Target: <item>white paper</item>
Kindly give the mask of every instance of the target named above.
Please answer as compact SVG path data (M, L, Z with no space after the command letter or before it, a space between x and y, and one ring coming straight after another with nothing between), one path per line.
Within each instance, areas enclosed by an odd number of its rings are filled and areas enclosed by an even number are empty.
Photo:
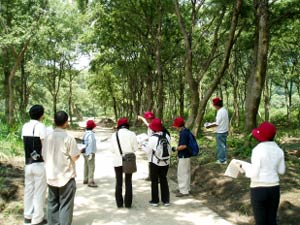
M216 125L216 122L211 123L209 122L205 122L204 125L205 128L210 127L208 126Z
M146 133L142 133L142 134L137 135L137 141L141 146L144 142L148 141L149 138L147 134Z
M87 145L80 143L78 143L77 146L78 149L81 150L87 147L85 146Z
M244 169L245 170L251 166L251 164L247 162L240 160L232 159L227 168L224 174L226 176L232 177L233 178L237 178L239 174L240 173L244 173ZM240 167L241 164L243 168Z

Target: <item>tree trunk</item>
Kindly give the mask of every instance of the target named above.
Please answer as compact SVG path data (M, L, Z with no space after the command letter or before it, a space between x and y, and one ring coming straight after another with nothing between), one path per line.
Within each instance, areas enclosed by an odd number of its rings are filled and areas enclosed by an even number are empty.
M245 120L245 126L246 132L250 133L253 128L257 126L257 116L260 103L261 99L262 89L263 91L266 76L267 64L268 57L269 37L269 31L268 0L254 0L254 10L256 21L256 26L255 35L256 37L254 46L253 57L253 63L249 78L247 84L247 92L245 104L246 104L245 111L246 111Z
M197 116L195 121L195 125L193 131L193 132L196 136L201 125L205 111L207 103L212 94L216 89L222 78L224 77L226 69L228 68L229 60L231 55L231 51L233 47L235 38L235 33L242 5L242 0L237 0L234 9L233 15L232 17L230 30L228 39L226 44L223 61L221 66L218 72L216 77L213 81L201 100L199 106Z

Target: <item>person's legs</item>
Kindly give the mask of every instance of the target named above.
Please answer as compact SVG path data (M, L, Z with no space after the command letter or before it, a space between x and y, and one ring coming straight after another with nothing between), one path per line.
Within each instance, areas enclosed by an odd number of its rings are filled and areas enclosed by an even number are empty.
M189 194L190 188L190 158L179 158L178 161L178 168L177 173L179 192L182 194Z
M46 176L45 172L44 163L35 163L31 165L33 165L34 183L34 195L33 202L34 210L31 223L33 224L37 224L43 221L44 219L44 209L46 193L47 184L46 180Z
M88 183L92 183L94 182L94 178L95 164L95 155L93 152L92 155L90 159L88 161Z
M267 216L267 224L270 225L277 225L277 212L280 199L280 186L274 186L276 187L272 187L268 188L268 199L266 204Z
M155 203L159 203L159 199L158 186L158 177L159 175L158 168L159 170L158 166L153 163L151 163L151 173L150 171L151 177L151 201L149 202Z
M59 218L59 210L60 206L59 199L59 188L57 187L52 186L48 185L48 224L55 225L60 225Z
M115 171L116 179L115 194L115 198L116 202L118 208L123 207L123 198L122 193L123 177L123 173L122 166L118 167L114 167Z
M226 145L228 132L224 133L216 133L216 141L217 153L217 157L220 162L223 163L226 161L227 161L227 147Z
M74 178L73 178L64 186L59 188L59 196L60 204L59 213L59 217L60 225L70 225L72 224L73 214L74 205L74 201L76 190L76 183Z
M132 192L132 174L125 174L125 207L130 208L132 204L133 193Z
M161 195L161 199L163 203L169 203L170 201L170 196L168 183L167 176L168 171L169 167L169 165L165 166L163 166L159 167L159 175L160 183Z
M257 225L265 225L267 224L266 207L266 197L267 197L266 193L266 189L261 187L257 187L259 188L251 188L250 192L251 194L251 203L255 220L256 224Z
M88 176L89 172L88 161L88 156L84 155L83 154L84 158L84 170L83 183L86 184L88 183Z
M34 192L34 177L32 171L32 164L25 166L25 178L24 197L24 218L27 219L32 219L32 216L34 208L33 202Z

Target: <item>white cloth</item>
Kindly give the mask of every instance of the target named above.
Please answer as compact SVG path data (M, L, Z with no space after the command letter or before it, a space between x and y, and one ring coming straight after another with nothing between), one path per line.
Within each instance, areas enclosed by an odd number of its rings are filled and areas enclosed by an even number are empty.
M178 186L179 192L183 194L189 194L190 189L191 177L191 169L190 158L178 158L178 165L177 172Z
M28 219L32 219L32 224L37 224L41 222L44 218L44 211L46 191L47 187L45 170L44 163L36 163L30 164L25 166L25 177L24 200L24 217Z
M284 154L282 149L273 141L268 142L262 142L257 145L252 151L251 160L251 166L244 168L247 177L251 178L251 182L250 187L269 186L275 186L279 184L279 174L285 174L285 167Z
M63 129L59 128L55 128L54 131L45 138L43 152L43 156L45 163L46 172L47 178L47 183L52 186L61 187L68 183L71 178L75 178L76 176L75 162L71 158L80 154L77 145L75 138L70 135Z
M158 137L153 135L149 137L149 139L148 143L145 144L147 145L142 146L142 150L146 152L148 156L148 161L153 163L159 166L164 166L169 165L170 161L170 159L169 159L165 162L166 161L162 161L158 162L158 158L153 155L153 151L155 151L158 143ZM166 137L170 144L170 137L167 133L166 136ZM162 134L164 133L160 132L157 132L153 134L163 135Z
M118 135L123 155L125 155L125 153L136 152L138 148L137 138L135 133L125 128L122 128L118 130ZM113 163L114 167L117 167L122 166L122 157L120 153L116 137L116 132L112 134L111 141L113 156Z
M221 107L217 112L216 119L216 125L217 125L216 129L216 133L223 133L228 132L229 128L229 119L227 109L226 111L225 107Z

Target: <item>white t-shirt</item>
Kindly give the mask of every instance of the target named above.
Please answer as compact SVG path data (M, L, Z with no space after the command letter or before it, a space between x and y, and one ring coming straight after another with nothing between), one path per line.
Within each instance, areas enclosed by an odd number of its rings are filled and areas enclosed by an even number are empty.
M22 128L22 139L25 136L29 136L40 137L41 140L45 139L47 131L45 125L37 120L30 120L30 121L24 124ZM34 128L34 133L33 131Z
M223 107L222 107L217 111L216 120L216 125L217 125L216 129L216 133L223 133L228 132L229 126L229 119L227 110Z
M284 154L282 149L273 141L269 141L267 142L262 142L257 145L252 151L251 160L251 167L244 168L246 173L247 177L251 178L251 182L250 187L254 187L275 186L279 184L279 174L285 174L285 167Z
M138 148L137 138L135 133L125 128L122 128L118 130L118 135L123 155L124 155L125 153L136 152ZM113 163L114 167L117 167L122 166L122 156L121 156L116 137L116 131L113 135L112 133L111 141L113 156Z

